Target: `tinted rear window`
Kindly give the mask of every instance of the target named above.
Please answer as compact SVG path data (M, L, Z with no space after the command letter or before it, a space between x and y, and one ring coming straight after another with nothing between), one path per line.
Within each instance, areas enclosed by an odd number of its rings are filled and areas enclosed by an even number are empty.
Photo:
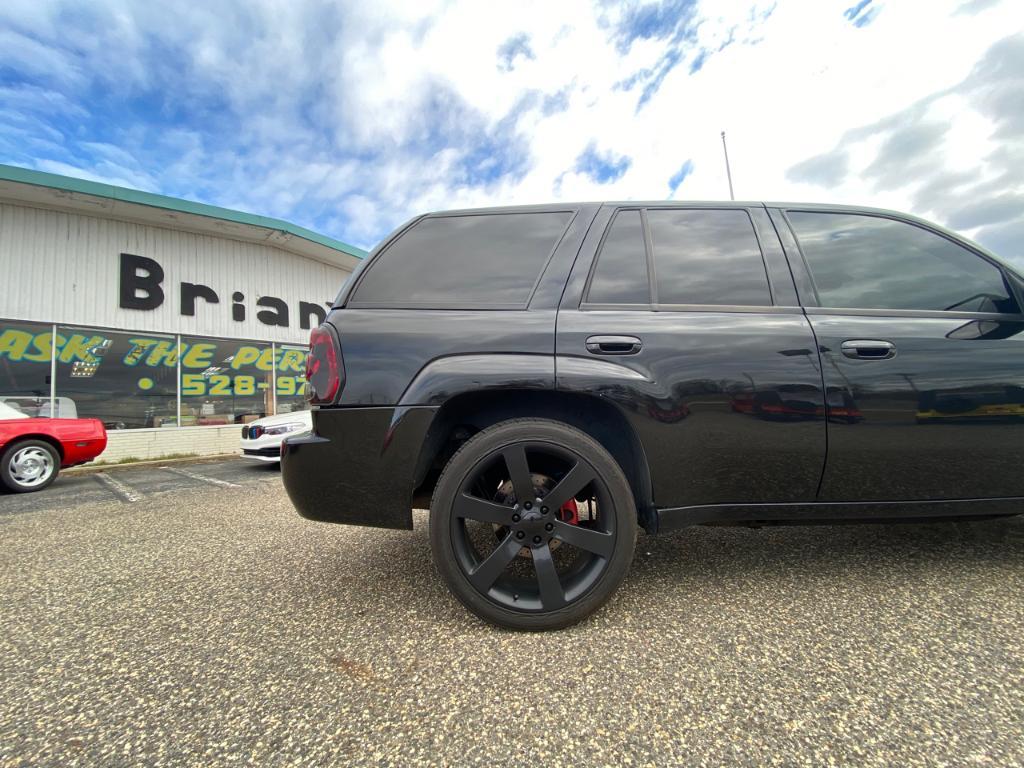
M524 307L549 256L574 215L570 212L544 212L448 216L423 219L403 235L376 259L356 288L352 303L362 305L464 307Z
M650 298L645 248L640 211L622 211L616 216L602 247L587 298L589 303L626 304L649 304Z
M749 216L743 210L662 209L648 211L659 304L687 304L765 306L772 304L767 275L759 245Z

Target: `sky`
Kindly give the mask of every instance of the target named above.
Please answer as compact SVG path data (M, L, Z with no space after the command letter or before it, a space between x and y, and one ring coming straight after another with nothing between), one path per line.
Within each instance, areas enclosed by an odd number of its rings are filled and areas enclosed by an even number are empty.
M717 200L729 197L720 133L726 130L736 199L851 203L900 209L959 230L1016 264L1024 265L1024 19L1019 0L840 0L589 2L584 0L308 2L304 0L224 0L148 3L129 0L5 0L0 5L0 162L172 195L287 220L368 249L401 223L422 211L490 205L595 200Z

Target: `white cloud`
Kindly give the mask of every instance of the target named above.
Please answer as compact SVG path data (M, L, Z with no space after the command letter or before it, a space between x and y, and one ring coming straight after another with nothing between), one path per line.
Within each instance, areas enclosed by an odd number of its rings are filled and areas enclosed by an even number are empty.
M416 170L406 170L406 191L396 190L403 215L424 208L561 199L662 198L668 196L668 179L689 159L695 168L675 196L716 199L727 195L719 132L727 129L738 196L749 199L810 198L914 208L910 189L882 189L875 179L858 175L870 168L881 140L864 139L851 153L852 172L840 186L828 189L789 180L785 171L800 161L833 148L851 126L870 124L963 80L988 47L1019 22L1010 2L976 16L956 15L957 2L931 3L927 13L911 3L883 5L872 23L858 29L842 16L847 3L811 2L780 4L765 22L746 3L702 3L696 41L639 112L639 91L615 87L637 70L655 67L666 48L662 40L642 40L623 56L593 13L583 4L545 4L526 11L521 4L505 4L498 10L472 3L450 5L419 39L402 26L385 33L381 45L339 81L362 141L403 140L414 132L421 104L419 90L429 83L443 83L495 125L530 91L552 94L567 89L567 110L546 116L536 105L515 117L518 129L529 138L529 169L525 176L468 186L416 184ZM955 127L945 138L943 157L920 158L922 176L937 167L972 168L982 163L989 122L959 101L934 104L932 118ZM629 170L614 183L603 184L572 170L576 158L592 142L603 150L633 158ZM525 35L535 57L518 60L510 73L495 65L496 49L512 35ZM729 38L735 43L708 56L701 71L691 74L688 65L702 48L716 49ZM366 119L385 112L384 120Z
M673 195L678 199L720 199L728 196L719 132L727 130L737 196L746 199L802 199L875 204L948 219L981 191L1005 202L1018 194L1024 155L995 125L983 79L970 81L972 70L996 42L1022 28L1016 0L965 4L959 0L915 3L875 0L871 21L858 28L843 13L854 0L792 0L776 3L700 0L690 12L683 0L657 15L640 3L593 5L583 0L504 3L383 1L335 6L278 0L213 7L184 3L172 8L98 0L88 10L59 2L8 5L0 11L0 39L18 40L21 112L58 129L68 138L66 155L41 157L14 154L14 131L31 130L31 122L0 128L0 151L10 161L75 167L96 174L293 220L366 246L415 213L430 209L574 199L664 199L670 195L669 180L689 161L693 169ZM577 157L590 147L601 157L630 158L625 172L607 184L576 168ZM911 165L887 174L885 152L925 150ZM1004 241L1016 230L1006 218L986 225ZM80 114L57 123L52 116L61 99ZM512 39L531 53L509 59L499 52ZM121 124L109 112L123 103Z

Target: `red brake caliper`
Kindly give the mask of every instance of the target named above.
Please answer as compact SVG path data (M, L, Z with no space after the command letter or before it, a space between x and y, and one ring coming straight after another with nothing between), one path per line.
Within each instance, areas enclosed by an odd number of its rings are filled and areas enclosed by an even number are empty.
M563 522L574 525L578 525L579 523L578 505L575 499L569 499L559 510L559 517Z

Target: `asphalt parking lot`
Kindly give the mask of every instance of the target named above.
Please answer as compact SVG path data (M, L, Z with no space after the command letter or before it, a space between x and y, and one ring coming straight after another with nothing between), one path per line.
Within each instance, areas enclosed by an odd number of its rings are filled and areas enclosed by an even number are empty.
M707 527L640 541L631 575L616 598L592 620L564 632L528 636L493 629L472 618L446 593L430 562L425 513L418 513L413 533L307 523L292 512L275 469L234 460L103 471L113 484L94 475L64 476L45 493L0 497L0 765L444 764L453 765L1021 765L1024 754L1024 519L948 524L747 529Z
M0 494L0 526L13 515L54 510L65 510L87 504L114 501L137 503L172 494L180 494L186 491L239 488L270 481L280 484L279 466L275 464L230 459L230 460L153 463L131 467L83 465L84 472L75 471L62 473L50 488L43 492L24 494Z

